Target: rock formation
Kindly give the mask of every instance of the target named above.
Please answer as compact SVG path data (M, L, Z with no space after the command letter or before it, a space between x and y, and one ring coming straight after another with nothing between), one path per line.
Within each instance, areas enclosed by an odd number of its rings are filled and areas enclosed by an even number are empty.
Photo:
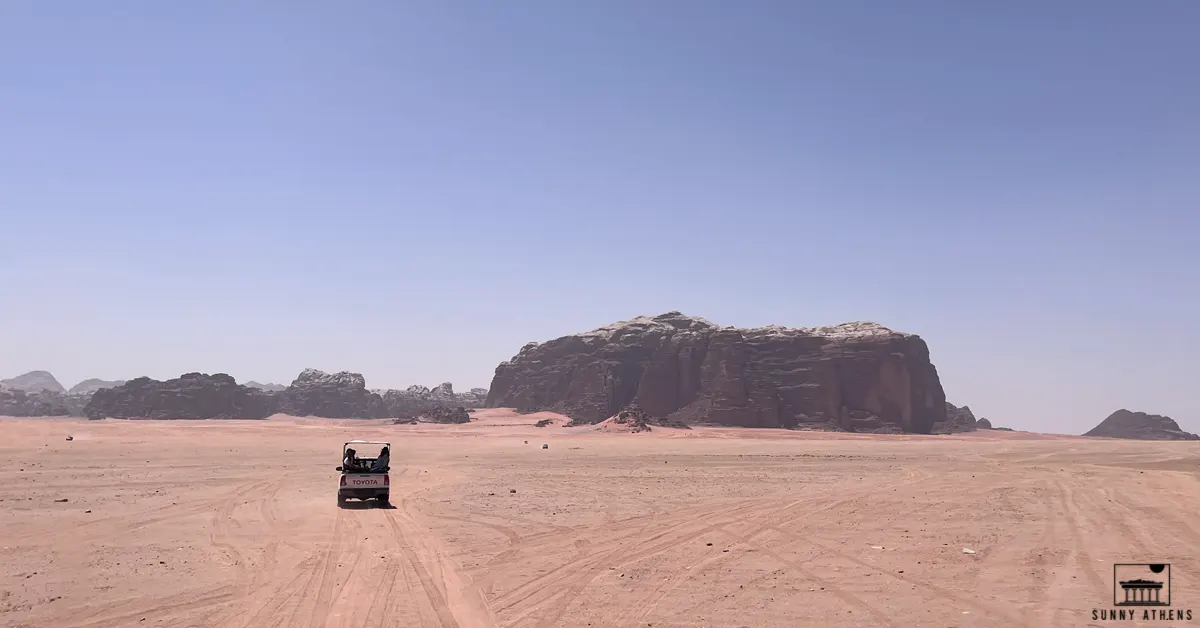
M93 378L82 381L69 389L68 394L77 395L90 395L103 388L113 388L125 384L127 380L119 380L109 381Z
M946 401L946 421L939 423L935 423L931 429L931 433L938 434L945 434L978 430L978 422L968 406L957 407Z
M1120 409L1109 416L1094 428L1083 435L1142 440L1200 440L1200 436L1183 431L1175 421L1169 417Z
M610 421L617 425L624 426L626 430L632 433L647 432L652 430L651 423L651 418L646 412L635 405L631 406L617 413Z
M434 423L460 424L470 422L470 417L468 411L463 407L460 406L456 407L439 407L423 412L420 416Z
M96 379L84 380L67 391L50 372L44 371L33 371L11 379L0 381L0 416L34 417L43 416L83 416L82 410L90 400L92 393L104 385L118 385L124 382L107 382Z
M346 372L330 374L314 369L306 369L288 387L252 382L240 387L229 375L191 373L163 382L143 377L128 382L89 379L77 384L68 392L47 371L35 371L4 381L0 389L0 416L73 416L170 419L231 418L258 419L276 413L333 418L421 417L430 422L456 423L469 421L466 409L481 407L486 400L487 390L476 388L467 393L456 394L451 383L443 383L431 390L423 386L413 386L404 391L384 391L382 395L367 389L362 374Z
M278 412L298 416L310 416L330 418L382 418L388 416L388 411L380 395L366 390L365 379L361 374L344 371L332 374L310 368L305 370L283 391L276 394Z
M454 393L452 384L446 382L432 389L419 385L413 385L404 390L387 390L380 393L389 416L401 418L415 418L421 415L428 418L453 416L458 417L465 417L465 410L480 407L486 402L487 390L476 388L467 393L459 394ZM461 408L464 414L446 415L443 411L454 411ZM438 422L467 422L454 420L438 420Z
M60 393L43 390L33 392L17 389L0 389L0 416L23 417L70 416L78 416L82 406L77 403L72 403L73 399Z
M65 393L66 389L61 385L51 373L39 370L26 373L10 379L0 380L0 388L30 392L48 391L58 393Z
M993 429L993 427L989 420L985 418L981 418L976 421L976 428L982 430L988 430Z
M204 419L222 418L231 419L262 419L273 413L273 400L270 394L238 384L230 375L189 373L173 380L159 381L144 377L131 380L120 386L98 390L83 410L84 415L90 418Z
M895 332L877 324L860 322L813 328L770 327L750 329L717 326L705 320L671 312L653 317L642 317L546 342L526 344L514 358L498 366L487 397L488 407L512 407L524 412L548 410L568 415L574 422L593 423L607 419L634 403L651 415L685 423L756 427L804 428L864 432L930 432L934 425L947 422L944 392L924 341L916 335Z

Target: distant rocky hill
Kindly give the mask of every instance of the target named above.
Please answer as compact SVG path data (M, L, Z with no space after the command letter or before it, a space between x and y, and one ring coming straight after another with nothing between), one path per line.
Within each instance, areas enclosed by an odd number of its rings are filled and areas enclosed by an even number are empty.
M542 343L529 343L513 358L497 366L486 402L489 407L512 407L524 412L550 410L569 415L574 422L597 423L634 404L653 417L693 424L820 429L862 432L929 432L948 421L945 395L925 342L915 335L896 332L874 323L860 322L813 328L770 327L747 329L718 326L704 319L671 312L657 316L637 318Z
M243 384L246 386L270 392L277 392L285 390L287 387L283 385L272 383L263 384L252 380Z
M1121 409L1113 413L1084 435L1143 440L1200 440L1200 436L1183 431L1175 421L1169 417Z
M66 390L50 372L38 370L29 372L10 379L0 380L0 388L29 392L46 391L65 394Z
M125 384L127 380L117 380L109 381L92 378L93 379L87 379L77 384L69 389L68 393L74 395L89 395L103 388L111 388Z
M66 391L53 375L46 371L32 371L17 377L0 381L0 416L32 417L49 416L81 416L82 409L91 397L89 392Z
M92 418L150 418L154 419L263 418L277 413L328 418L421 418L433 422L466 422L466 408L479 407L486 398L487 390L477 389L461 395L455 394L450 383L445 383L431 390L422 386L414 386L404 391L387 390L382 394L367 390L362 374L348 372L328 373L315 369L305 369L289 386L277 391L264 390L258 386L240 385L229 375L190 373L173 380L159 381L142 377L114 387L99 389L87 403L74 410ZM28 406L32 402L25 400L22 404Z
M0 389L0 416L23 417L70 416L79 416L83 405L79 399L61 393L42 390L35 392L29 392L17 389Z
M82 416L82 410L89 401L93 392L103 387L117 385L124 382L111 382L95 379L86 380L72 387L69 391L64 389L54 376L46 371L33 371L14 378L0 381L0 416L34 417L45 416Z

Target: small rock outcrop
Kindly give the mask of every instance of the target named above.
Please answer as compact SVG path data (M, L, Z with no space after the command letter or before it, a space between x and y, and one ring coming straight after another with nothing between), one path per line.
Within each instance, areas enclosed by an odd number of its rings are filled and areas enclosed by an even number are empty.
M621 411L611 419L614 424L626 426L631 433L646 432L651 431L652 418L642 409L636 406L633 406Z
M1084 435L1089 436L1144 440L1200 440L1200 436L1182 430L1171 417L1121 409L1113 413Z
M237 384L233 377L223 374L187 373L176 379L161 381L140 377L113 388L103 388L94 393L90 401L82 411L90 419L113 418L144 419L261 419L273 414L273 399L268 393Z
M468 411L463 407L459 406L454 408L446 407L440 407L432 409L422 413L422 417L433 423L458 424L467 423L471 420Z
M957 433L978 430L978 422L968 406L958 407L946 401L946 413L947 417L946 421L934 424L930 433L939 434L944 434Z
M312 368L304 370L285 390L275 394L278 412L298 416L309 416L329 418L381 418L389 416L387 409L380 395L366 389L365 379L361 374L343 371L331 374Z
M524 412L547 410L565 414L578 424L602 422L633 403L652 415L688 424L819 429L864 432L930 432L935 425L947 422L945 396L925 342L915 335L896 332L874 323L859 322L818 328L767 327L752 329L721 327L700 318L672 312L652 317L641 317L545 342L525 344L515 357L497 366L485 405L492 407L511 407Z
M66 393L65 389L49 371L37 370L26 373L10 379L0 380L0 388L30 392L37 392L46 391L56 393Z
M993 429L991 422L985 418L981 418L976 421L976 428L982 430L989 430Z
M113 388L125 384L127 380L115 380L111 381L92 378L80 382L69 389L68 394L77 395L90 395L103 388Z

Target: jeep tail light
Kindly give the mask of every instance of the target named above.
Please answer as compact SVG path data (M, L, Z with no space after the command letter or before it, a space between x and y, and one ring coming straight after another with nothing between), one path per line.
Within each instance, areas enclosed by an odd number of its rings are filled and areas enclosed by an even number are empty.
M346 486L346 477L347 476L343 475L340 478L340 486Z
M383 477L383 483L385 486L389 486L389 475L385 474Z

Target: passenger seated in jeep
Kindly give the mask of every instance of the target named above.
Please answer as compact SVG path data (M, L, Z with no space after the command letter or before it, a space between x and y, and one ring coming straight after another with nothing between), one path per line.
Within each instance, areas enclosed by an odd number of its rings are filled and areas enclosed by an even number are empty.
M371 465L370 472L375 473L383 473L388 472L390 460L389 448L385 445L381 450L379 455Z
M345 457L343 461L343 471L349 473L365 470L362 468L365 466L357 456L356 451L351 448L346 450Z

